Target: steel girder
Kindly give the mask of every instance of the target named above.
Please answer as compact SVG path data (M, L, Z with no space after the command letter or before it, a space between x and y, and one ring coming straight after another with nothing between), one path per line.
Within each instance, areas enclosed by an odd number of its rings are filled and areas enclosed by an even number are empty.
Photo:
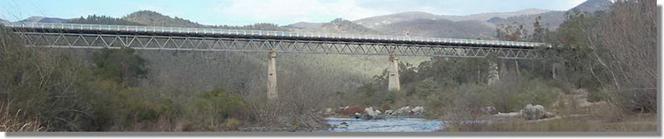
M505 59L536 59L540 57L539 51L535 49L513 48L485 47L452 46L436 45L407 44L385 43L359 42L321 41L286 40L270 39L234 38L183 36L136 35L98 34L60 33L26 32L16 32L24 41L27 46L34 47L69 48L91 48L95 49L106 48L114 49L126 47L144 50L170 50L193 51L234 51L257 52L268 52L273 50L280 53L300 53L323 54L364 55L389 55L391 52L398 56L428 56L451 57L484 57L492 55L498 58Z

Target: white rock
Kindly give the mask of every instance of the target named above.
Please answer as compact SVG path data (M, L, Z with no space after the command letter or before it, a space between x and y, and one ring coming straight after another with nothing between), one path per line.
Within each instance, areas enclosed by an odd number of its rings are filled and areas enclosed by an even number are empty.
M417 115L421 115L420 114L424 113L424 108L421 106L417 106L410 111Z
M391 110L387 110L386 109L385 114L390 115L395 114L393 112L395 111Z

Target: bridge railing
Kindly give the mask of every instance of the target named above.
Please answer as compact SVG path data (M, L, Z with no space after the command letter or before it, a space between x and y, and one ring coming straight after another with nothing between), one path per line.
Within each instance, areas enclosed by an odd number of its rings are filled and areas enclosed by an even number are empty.
M175 27L138 26L116 25L82 24L39 23L2 23L6 26L14 28L29 29L37 29L70 30L93 31L126 32L162 33L200 34L203 35L222 35L245 36L272 37L308 38L333 39L344 39L368 41L399 41L425 43L440 43L454 45L485 45L496 46L519 47L529 48L540 47L551 47L551 46L543 43L506 41L490 40L457 39L449 38L433 38L409 36L374 35L341 34L323 33L308 33L280 31L246 30L223 29L211 28L197 28Z

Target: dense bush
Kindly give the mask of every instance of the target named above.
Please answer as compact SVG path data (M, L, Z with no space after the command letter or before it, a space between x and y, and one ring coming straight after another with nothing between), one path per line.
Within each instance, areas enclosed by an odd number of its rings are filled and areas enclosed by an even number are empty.
M111 80L122 84L128 86L136 86L139 79L147 78L147 70L146 61L138 55L136 51L130 48L124 48L119 49L103 49L93 54L93 59L95 64L94 73L97 78L101 80Z
M38 117L45 129L50 130L66 130L71 131L92 129L94 126L94 118L91 107L89 98L87 82L90 81L90 71L85 68L79 62L64 55L38 50L35 48L29 48L23 47L18 38L11 32L0 26L0 96L2 103L11 106L8 111L16 112L21 111L22 117Z
M247 108L247 104L245 103L243 98L238 95L227 92L221 89L215 90L203 93L194 98L193 102L189 104L188 109L187 116L197 128L212 130L222 128L230 129L236 128L241 122L237 119L246 119L245 115Z

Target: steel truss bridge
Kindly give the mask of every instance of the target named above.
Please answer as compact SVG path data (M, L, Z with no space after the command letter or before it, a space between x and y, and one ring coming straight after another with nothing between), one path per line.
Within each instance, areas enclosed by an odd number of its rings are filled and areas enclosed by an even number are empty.
M502 59L541 59L543 49L551 48L549 44L530 42L523 42L488 40L413 37L407 36L366 35L303 33L276 31L242 30L233 30L209 28L193 28L171 27L108 25L85 24L17 23L3 23L3 25L10 28L23 40L25 45L29 47L68 48L88 48L94 49L109 48L113 49L124 48L143 50L211 51L268 52L268 78L267 91L268 97L272 100L277 98L276 71L276 53L342 54L347 55L388 55L391 63L389 69L390 73L388 88L392 90L399 90L398 56L419 56L452 57L474 58L492 56ZM494 64L490 69L497 70Z
M98 25L92 24L60 24L38 23L25 24L19 23L6 23L5 26L9 27L23 39L25 44L32 47L79 48L118 48L127 47L135 49L156 50L209 51L231 51L264 52L274 51L280 53L344 54L349 55L378 55L415 56L468 57L485 57L491 55L505 59L534 59L540 56L536 48L546 48L551 46L543 43L504 41L414 37L400 36L372 35L326 34L300 33L277 31L240 30L232 30L208 28L157 27L149 26Z

